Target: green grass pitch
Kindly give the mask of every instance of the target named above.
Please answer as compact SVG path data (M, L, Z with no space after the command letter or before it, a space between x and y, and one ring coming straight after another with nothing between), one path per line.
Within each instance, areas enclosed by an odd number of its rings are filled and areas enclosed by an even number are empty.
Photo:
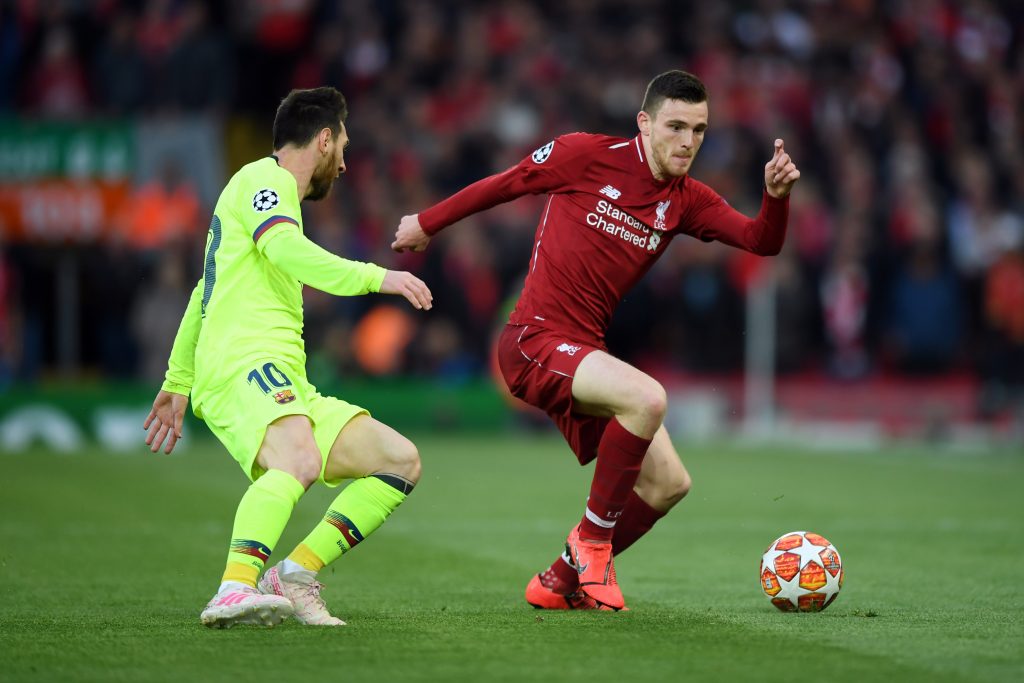
M579 468L557 437L544 436L413 435L421 450L425 475L412 497L379 532L323 573L328 604L350 624L340 629L310 629L289 621L274 629L243 627L217 632L200 626L197 616L218 582L235 506L247 483L217 444L199 440L183 455L48 454L0 455L0 681L343 681L908 681L1024 681L1024 462L1019 453L953 454L918 449L855 453L725 446L681 448L696 485L690 496L616 564L630 613L538 612L525 604L521 593L530 576L550 562L582 509L591 470ZM782 614L760 593L757 572L761 552L776 536L798 528L822 533L839 548L847 578L838 600L821 614ZM333 494L318 486L301 501L274 557L283 556L317 520Z

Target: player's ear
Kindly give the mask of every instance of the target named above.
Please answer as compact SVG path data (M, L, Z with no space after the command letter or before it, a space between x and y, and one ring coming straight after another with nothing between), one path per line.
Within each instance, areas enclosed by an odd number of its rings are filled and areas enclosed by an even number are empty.
M324 127L320 132L318 136L318 149L321 154L326 154L332 137L332 130L328 127Z
M647 112L642 110L637 113L637 125L642 135L649 136L651 131L651 125L652 123L651 118Z

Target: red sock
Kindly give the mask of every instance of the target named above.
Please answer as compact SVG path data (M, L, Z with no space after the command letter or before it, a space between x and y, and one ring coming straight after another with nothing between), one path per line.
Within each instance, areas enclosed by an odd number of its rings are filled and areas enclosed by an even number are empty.
M580 538L609 542L612 538L615 525L637 480L643 460L652 440L633 435L614 418L609 421L599 444L594 475L585 513L580 526Z
M614 529L612 540L613 555L618 555L629 547L637 540L649 531L658 520L663 517L666 513L653 508L637 495L634 490L628 498L622 513Z
M549 568L540 574L540 580L543 586L556 593L566 595L576 591L579 586L579 579L577 570L565 560L563 556L559 556Z

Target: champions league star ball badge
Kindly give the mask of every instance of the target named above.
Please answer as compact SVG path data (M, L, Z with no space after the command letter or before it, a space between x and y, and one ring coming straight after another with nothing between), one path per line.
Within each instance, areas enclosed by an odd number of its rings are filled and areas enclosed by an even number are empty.
M279 202L279 198L276 192L271 189L262 189L255 194L252 201L253 208L258 212L264 212L272 209L277 206Z
M532 159L535 163L540 164L544 163L550 155L553 149L554 141L550 141L550 142L542 146L533 152Z

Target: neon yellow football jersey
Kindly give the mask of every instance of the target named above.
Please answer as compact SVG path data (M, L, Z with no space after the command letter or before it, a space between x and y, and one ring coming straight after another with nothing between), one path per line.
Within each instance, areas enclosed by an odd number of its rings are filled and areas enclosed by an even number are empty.
M194 407L201 405L204 392L216 391L238 372L246 370L256 359L277 358L293 367L304 368L306 359L303 338L302 283L339 295L354 295L378 291L387 271L375 264L346 260L326 252L302 236L302 219L295 177L270 156L244 166L231 178L219 197L210 226L205 253L203 277L196 286L176 337L163 390L192 396Z

